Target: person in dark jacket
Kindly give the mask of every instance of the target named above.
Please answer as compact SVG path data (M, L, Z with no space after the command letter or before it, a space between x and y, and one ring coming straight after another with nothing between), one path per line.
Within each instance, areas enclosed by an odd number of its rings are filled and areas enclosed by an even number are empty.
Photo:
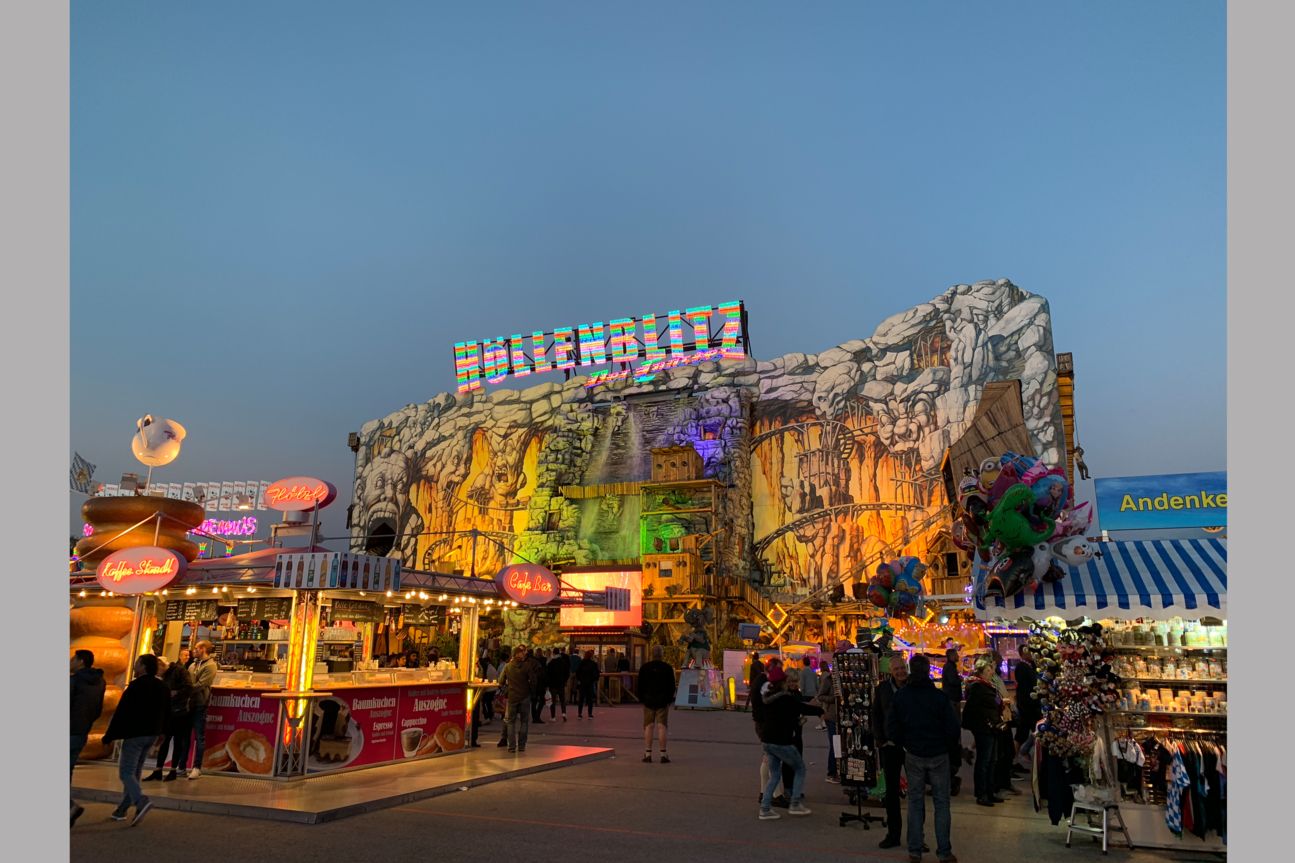
M532 716L531 700L537 692L541 691L541 677L525 646L517 646L511 661L506 666L501 676L501 682L506 688L506 711L504 721L509 752L524 752L528 736L529 722Z
M70 693L71 707L70 732L71 776L81 752L86 744L91 728L101 715L106 685L102 669L93 668L95 658L93 652L83 649L76 651L70 661ZM84 808L71 800L71 825L84 813Z
M889 661L889 676L875 687L872 708L872 730L875 744L879 753L885 784L884 804L886 811L887 834L878 846L883 849L896 847L901 843L902 825L902 813L900 801L900 773L904 763L904 752L901 746L892 739L887 728L887 721L894 697L907 683L909 671L903 655L892 655Z
M1002 721L1002 706L995 687L992 682L993 664L992 659L981 659L976 663L974 676L969 680L966 690L966 699L962 715L962 727L972 732L975 739L976 755L974 769L974 788L977 805L990 806L1004 801L994 795L994 770L997 740Z
M539 682L533 693L531 705L532 714L531 719L532 724L545 724L542 715L546 685L547 659L543 649L531 649L528 661Z
M131 826L138 824L152 807L151 801L143 794L139 783L143 765L149 748L164 729L171 702L171 691L158 677L159 667L158 658L152 654L144 654L137 659L134 668L135 678L125 690L103 738L105 745L118 740L123 742L119 763L119 776L123 785L123 798L111 815L113 820L122 821L126 819L129 808L133 805L136 811Z
M161 678L171 692L171 702L162 744L159 748L155 770L142 781L174 781L181 766L187 764L191 731L191 702L193 688L192 679L186 667L189 651L182 648L178 661L167 666ZM174 740L174 751L171 771L163 778L163 769L168 751Z
M578 719L582 718L584 710L587 706L589 718L594 718L594 706L597 699L597 692L598 682L601 672L592 650L587 650L578 665L575 674L578 686Z
M1014 742L1024 745L1029 739L1035 726L1041 717L1041 709L1038 701L1032 696L1037 680L1037 674L1030 651L1023 645L1019 650L1020 658L1014 669L1016 685L1017 725Z
M946 650L946 660L943 666L941 676L941 689L951 702L960 721L963 694L962 680L958 665L958 650L954 647ZM962 751L961 738L953 743L950 749L951 794L955 796L960 792L961 782L958 774L962 761Z
M936 853L940 863L956 863L950 841L950 774L947 762L951 744L959 735L958 719L948 698L936 688L930 676L930 661L919 653L911 659L909 681L895 694L886 722L887 739L906 752L905 771L909 784L907 841L910 861L921 861L925 814L925 786L931 785L935 814Z
M550 710L550 718L555 720L559 703L561 707L562 720L567 721L567 709L566 688L571 672L570 658L560 646L554 650L553 656L546 665L546 682L551 697Z
M764 709L763 692L768 682L767 673L775 668L782 668L781 657L775 656L770 658L766 664L761 664L758 672L753 670L749 694L752 716L758 740L763 744L765 741L763 727L765 713ZM763 801L763 790L769 781L770 773L770 757L762 751L762 758L760 770L760 784L759 799ZM789 806L785 786L780 793L773 798L773 805L784 808Z
M806 765L803 757L793 744L795 731L803 716L822 716L823 709L802 699L799 694L785 687L786 675L780 666L767 671L768 685L762 692L763 708L763 747L770 759L770 776L764 788L758 817L762 820L772 820L781 817L772 808L773 793L778 783L782 780L782 765L789 762L795 771L790 794L788 814L800 816L812 814L803 804L803 789L806 773Z
M643 762L652 763L652 741L655 728L661 764L671 763L667 752L667 737L669 710L675 696L676 684L674 668L663 660L663 647L655 644L652 649L652 660L642 665L639 671L637 686L637 694L644 708L644 731L645 751Z

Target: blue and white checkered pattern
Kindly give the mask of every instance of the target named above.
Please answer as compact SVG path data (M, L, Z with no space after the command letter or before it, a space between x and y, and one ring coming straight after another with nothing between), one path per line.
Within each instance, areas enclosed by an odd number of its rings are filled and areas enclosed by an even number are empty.
M1093 618L1135 619L1140 617L1191 616L1226 617L1227 565L1227 541L1216 539L1180 539L1176 540L1116 541L1095 544L1103 555L1077 567L1070 567L1065 578L1051 584L1044 584L1036 594L1027 589L1005 601L999 597L981 597L980 591L986 572L978 562L975 569L977 617L987 619L1014 612L1034 617L1081 613Z

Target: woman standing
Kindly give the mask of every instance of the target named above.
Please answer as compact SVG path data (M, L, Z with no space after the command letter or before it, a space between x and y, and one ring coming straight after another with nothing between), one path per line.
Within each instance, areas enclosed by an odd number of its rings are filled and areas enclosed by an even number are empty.
M962 718L962 727L972 732L975 740L974 788L977 805L990 806L1004 801L994 795L994 773L997 738L1000 730L1002 705L992 679L994 672L992 659L983 658L976 662L974 673L968 681Z

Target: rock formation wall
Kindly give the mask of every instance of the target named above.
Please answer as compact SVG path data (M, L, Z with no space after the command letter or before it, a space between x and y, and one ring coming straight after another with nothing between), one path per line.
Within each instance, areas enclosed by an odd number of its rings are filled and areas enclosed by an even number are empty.
M478 574L489 574L513 559L584 564L635 557L638 535L638 496L628 493L569 500L561 489L648 480L651 448L691 443L704 458L705 474L724 483L719 545L723 576L756 578L777 594L802 595L854 566L874 549L902 540L905 528L943 504L943 490L935 475L944 451L968 427L985 382L1015 378L1022 380L1025 419L1039 457L1058 464L1064 448L1048 302L1002 280L955 286L931 301L883 321L868 339L854 340L815 355L789 354L776 359L709 362L664 371L648 384L614 383L587 390L582 379L461 396L443 394L364 425L357 462L353 545L363 549L366 535L391 531L406 566L443 571L472 569L471 529L484 532L474 554Z

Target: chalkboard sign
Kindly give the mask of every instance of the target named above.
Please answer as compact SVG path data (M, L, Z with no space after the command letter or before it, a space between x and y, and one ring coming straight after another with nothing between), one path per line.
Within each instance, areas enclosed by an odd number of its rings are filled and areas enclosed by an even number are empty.
M292 599L288 597L267 597L265 598L242 598L238 600L236 616L240 621L271 620L282 620L287 619L291 616Z
M333 599L330 620L346 620L356 622L382 622L384 616L382 606L374 602L355 600Z
M404 605L402 609L406 625L423 626L437 626L443 621L444 608L439 606Z
M216 599L206 599L204 600L176 600L168 601L165 606L165 621L209 621L216 620L218 616L218 605Z

